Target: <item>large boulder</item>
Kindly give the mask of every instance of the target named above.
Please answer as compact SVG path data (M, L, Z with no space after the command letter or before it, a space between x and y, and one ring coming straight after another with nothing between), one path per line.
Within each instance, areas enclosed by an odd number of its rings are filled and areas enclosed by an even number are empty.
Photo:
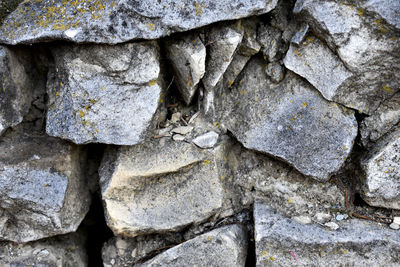
M79 144L96 142L101 143L124 145L133 145L143 142L149 127L155 124L153 119L159 105L163 100L158 45L154 42L140 42L142 43L126 44L113 46L101 45L73 46L57 46L52 49L52 53L55 59L55 66L50 70L47 86L49 98L46 131L49 135L67 139Z

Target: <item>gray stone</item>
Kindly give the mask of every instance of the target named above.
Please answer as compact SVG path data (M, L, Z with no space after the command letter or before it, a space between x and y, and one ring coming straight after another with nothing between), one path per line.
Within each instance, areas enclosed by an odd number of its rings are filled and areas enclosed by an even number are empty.
M247 64L240 81L227 95L223 100L224 106L220 116L221 121L245 147L269 154L284 160L304 174L325 182L329 177L340 169L351 150L357 131L357 124L353 112L325 100L309 85L289 71L284 80L278 84L272 83L266 76L264 72L264 62L257 58Z
M85 246L85 240L82 235L82 233L67 234L69 235L60 236L24 244L18 244L11 242L0 242L0 266L5 267L22 267L28 266L47 267L54 266L83 267L87 266L87 258Z
M172 130L173 133L184 135L188 134L192 131L194 127L192 126L181 126L177 127L173 129Z
M143 42L139 43L112 46L100 45L76 46L61 46L51 49L56 61L55 66L50 72L47 86L49 97L46 131L49 135L64 138L79 144L94 142L124 145L132 145L142 143L148 131L153 125L159 103L163 101L158 46L153 42Z
M276 62L271 62L273 63L268 63L268 65L266 67L265 72L270 78L273 82L277 83L281 82L284 78L284 67L280 64Z
M309 35L299 46L291 45L283 61L286 67L301 76L305 78L327 99L332 101L338 93L342 84L350 77L352 76L352 73L348 71L337 56L315 36Z
M197 86L200 80L204 75L205 71L206 49L199 37L195 34L188 34L182 37L171 39L166 42L167 55L170 60L175 71L175 80L178 88L186 104L190 104L191 101L197 89Z
M9 44L40 42L44 40L66 40L81 43L93 42L114 44L136 39L154 39L169 35L174 32L180 32L204 26L218 21L238 19L244 17L262 14L269 12L276 6L277 0L264 1L260 0L225 0L216 2L209 0L199 2L183 0L170 0L162 2L155 1L105 0L91 3L83 0L61 2L53 0L43 0L41 1L30 1L20 6L5 19L0 30L0 41Z
M242 41L238 49L238 53L239 53L244 56L252 56L260 51L261 47L261 46L257 40L257 26L259 22L260 21L256 18L253 18L249 19L244 19L240 22L244 30L243 35Z
M222 227L201 235L172 248L167 250L139 266L221 266L232 267L245 265L247 253L247 233L242 225L231 225Z
M312 224L304 225L288 218L270 208L266 204L260 203L255 203L254 208L255 232L256 252L257 262L256 266L290 266L294 265L309 266L367 266L376 265L377 262L383 263L387 266L397 266L400 259L400 233L389 229L385 226L376 223L354 219L340 222L340 229L336 231L332 231L318 225Z
M29 71L30 66L24 64L23 58L27 56L27 50L8 48L0 45L0 135L9 127L15 126L21 122L23 118L23 116L27 114L32 100L33 82L26 71Z
M213 131L210 131L193 139L192 142L201 148L211 148L215 146L218 140L219 134Z
M300 29L300 30L296 32L293 36L291 40L291 43L293 43L297 45L300 45L304 40L307 34L309 29L309 25L308 24L304 24Z
M399 224L400 226L400 217L394 217L393 219L393 223Z
M276 62L279 58L279 54L278 54L281 43L281 40L282 34L280 30L274 27L265 24L258 28L257 39L260 44L261 44L263 53L265 59L271 62Z
M339 229L340 228L338 224L334 222L330 222L323 224L330 229L330 230L335 231Z
M370 205L396 209L400 209L400 129L377 144L374 150L363 160L361 164L365 174L365 178L362 180L363 184L362 190L363 192L362 196Z
M395 230L399 230L400 229L400 225L396 223L392 223L388 226L392 229Z
M398 29L400 29L400 2L395 0L368 0L362 5L368 10L370 10L378 13L381 17L385 19L385 21L391 25L392 25Z
M174 134L172 137L173 140L176 141L183 141L185 140L185 136L180 134Z
M0 238L17 242L26 242L51 236L75 231L85 216L90 204L90 197L84 174L83 160L84 155L83 151L74 145L54 138L21 134L14 134L11 138L7 135L0 140Z

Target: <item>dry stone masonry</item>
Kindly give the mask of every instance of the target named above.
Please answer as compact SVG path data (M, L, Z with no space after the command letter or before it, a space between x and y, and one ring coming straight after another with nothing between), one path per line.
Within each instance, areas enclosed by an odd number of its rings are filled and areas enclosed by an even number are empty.
M396 0L220 0L170 0L148 1L126 0L0 0L0 266L230 266L400 266L400 2Z

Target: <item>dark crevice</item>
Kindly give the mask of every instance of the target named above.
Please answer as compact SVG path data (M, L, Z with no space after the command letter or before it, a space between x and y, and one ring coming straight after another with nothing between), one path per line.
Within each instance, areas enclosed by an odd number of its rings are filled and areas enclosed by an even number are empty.
M253 212L250 212L250 216L249 221L246 226L247 226L248 234L248 243L247 256L246 260L245 267L251 267L256 266L256 255L255 240L254 223L254 219ZM253 207L251 207L251 210L253 210Z

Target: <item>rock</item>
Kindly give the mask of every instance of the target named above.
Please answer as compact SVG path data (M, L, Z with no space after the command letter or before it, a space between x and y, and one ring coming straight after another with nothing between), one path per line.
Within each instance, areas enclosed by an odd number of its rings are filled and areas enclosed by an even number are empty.
M46 132L50 135L70 140L75 143L81 144L94 142L123 145L133 145L143 142L148 130L154 123L159 103L163 101L162 94L162 81L160 77L160 70L158 46L152 42L133 43L114 46L97 45L77 46L59 46L51 49L55 60L55 67L50 72L47 86L49 97L49 107L47 118Z
M237 52L241 55L249 57L254 55L260 51L261 47L261 46L257 40L257 26L259 22L258 18L252 18L248 19L244 19L240 22L244 30L243 33L242 41L239 47Z
M399 230L400 229L400 225L396 223L392 223L388 226L392 229L395 230Z
M177 127L173 129L172 130L173 133L184 135L188 134L192 131L194 127L192 126L181 126Z
M370 10L379 14L388 24L392 25L398 29L400 29L400 2L397 1L387 0L380 1L376 0L369 0L364 3L364 7L368 10Z
M335 96L342 92L341 86L348 78L352 76L352 73L348 71L338 57L326 46L317 38L315 36L309 35L299 46L291 45L283 61L286 67L301 76L305 78L327 99L331 101L335 99Z
M171 117L171 123L175 123L179 122L182 116L183 115L179 112L176 112L172 114Z
M301 224L311 224L312 222L311 218L308 216L297 216L293 217L293 220Z
M326 213L319 212L321 213L317 213L315 217L316 221L320 223L325 223L330 220L332 216L330 214Z
M339 214L336 216L336 220L338 221L342 221L344 218L345 220L345 218L344 214Z
M177 86L186 104L190 104L197 89L197 86L200 80L204 75L205 71L206 49L199 37L195 34L189 34L177 39L178 38L171 39L166 42L166 46L167 56L170 60L175 71L176 76L175 77Z
M183 141L185 140L185 136L180 134L174 134L172 137L173 140L176 141Z
M60 236L24 244L18 244L11 242L0 242L0 265L5 267L22 266L70 266L83 267L87 266L87 258L85 246L85 241L81 234L74 233L69 235Z
M212 131L210 131L193 139L192 142L201 148L211 148L215 146L218 140L218 136L219 136L216 132Z
M398 41L399 35L399 29L393 26L392 19L386 20L389 14L395 14L400 12L398 1L366 1L350 4L344 1L301 0L296 2L294 12L297 17L309 24L315 34L326 41L331 50L335 52L349 71L355 75L343 85L344 90L335 96L334 101L358 110L363 113L372 114L379 106L383 102L391 97L400 90L398 86L400 79L398 75L400 68L400 45ZM387 14L376 12L378 4L388 9Z
M117 1L112 0L102 1L97 1L93 3L81 0L60 3L53 0L44 0L23 3L5 19L0 29L0 42L10 44L39 42L45 40L66 40L79 43L88 43L88 42L113 44L126 42L135 39L155 39L169 35L174 32L181 32L204 26L221 20L232 20L266 13L272 10L277 4L277 0L262 1L258 0L226 0L217 2L209 0L198 2L178 0L164 2L152 1L131 1L127 0Z
M26 242L52 236L76 231L76 230L88 211L90 203L90 197L84 174L84 151L72 144L53 138L42 136L32 136L25 134L14 134L11 138L7 135L0 140L0 238L16 242Z
M306 175L325 182L329 177L340 169L351 150L357 131L357 124L353 113L345 108L329 102L324 99L309 85L289 71L284 80L278 84L272 83L266 76L264 72L264 62L257 58L248 63L242 73L240 80L234 88L227 92L225 98L221 98L224 104L222 111L218 111L220 120L245 147L269 154L284 160Z
M338 224L334 222L330 222L323 224L330 229L330 230L335 231L339 229L340 228Z
M284 78L284 69L282 65L276 62L271 62L273 63L268 63L266 67L265 72L268 76L273 82L277 83L281 82Z
M374 265L378 262L384 262L388 266L396 266L399 260L400 250L400 232L395 232L382 225L376 223L354 219L347 221L340 222L340 230L336 231L330 231L318 225L312 224L304 225L283 216L263 203L255 203L254 208L255 235L257 266L290 266L294 264L308 266L367 266Z
M167 250L148 261L143 263L141 266L224 266L229 267L240 266L244 266L245 264L247 253L247 234L243 226L237 225L233 225L225 226L206 233Z
M362 168L365 173L365 179L362 180L363 184L362 188L363 194L361 195L367 203L373 206L385 207L386 208L400 209L400 129L376 145L375 149L368 154L361 163Z
M264 58L270 62L274 62L278 60L279 58L279 54L278 54L281 43L281 40L282 34L280 30L274 27L265 24L258 28L257 39L260 44L261 44L263 53L264 54Z
M309 29L309 25L307 24L303 24L300 29L300 30L296 32L293 36L291 40L291 43L293 43L297 45L300 45L304 40L307 34Z
M32 100L33 82L28 74L31 66L27 65L24 59L29 56L28 51L23 49L9 48L4 46L0 46L0 124L0 135L9 127L15 126L21 122L22 122L23 116L27 114Z
M400 226L400 217L394 217L393 219L393 223L399 224Z

